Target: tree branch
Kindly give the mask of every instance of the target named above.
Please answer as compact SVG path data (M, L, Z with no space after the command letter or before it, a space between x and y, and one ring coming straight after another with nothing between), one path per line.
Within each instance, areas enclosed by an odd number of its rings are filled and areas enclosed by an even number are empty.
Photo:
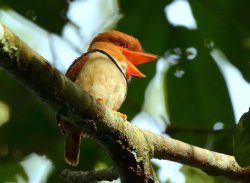
M245 182L249 182L250 178L250 168L242 168L238 165L233 156L228 155L208 150L185 143L168 137L164 137L160 135L153 134L150 132L146 132L145 136L151 139L151 141L154 147L154 153L153 157L159 159L167 159L201 169L205 172L210 175L219 176L224 176L234 180L239 180Z
M31 91L58 113L62 116L67 119L87 133L95 140L102 144L108 151L114 163L114 167L118 173L122 183L137 182L158 182L151 165L150 160L152 158L166 159L197 167L212 175L222 175L237 180L245 181L250 179L250 169L239 167L232 156L225 155L200 148L169 138L140 129L125 121L111 110L103 106L96 100L84 92L53 67L43 58L36 53L18 38L9 30L0 23L0 66Z
M64 170L61 174L61 178L65 181L71 183L86 183L94 181L103 181L101 180L112 181L118 179L118 174L114 168L113 167L109 168L100 170L84 172L82 171L78 171Z
M0 66L31 91L58 113L90 135L94 139L106 147L113 161L122 183L139 182L158 182L150 163L150 157L149 148L147 148L147 142L142 133L140 133L138 129L131 125L111 110L103 106L96 100L82 90L53 67L43 58L36 53L11 32L6 26L0 24Z

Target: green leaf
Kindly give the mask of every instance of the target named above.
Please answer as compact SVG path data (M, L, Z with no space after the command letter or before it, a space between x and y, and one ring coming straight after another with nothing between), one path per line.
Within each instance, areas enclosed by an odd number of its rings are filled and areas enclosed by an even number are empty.
M192 10L198 25L198 30L203 38L213 41L216 47L219 47L227 57L232 64L239 68L243 75L246 80L250 81L249 63L250 57L250 46L249 42L250 38L249 27L250 23L249 14L250 1L244 1L244 3L237 1L219 0L221 1L214 0L209 1L189 1L190 5L191 3Z
M243 167L250 166L250 155L249 157L250 151L250 111L244 113L240 119L235 132L234 137L234 155L236 160L239 165Z
M3 8L7 6L13 9L28 19L35 22L37 24L51 32L54 32L60 34L63 27L67 20L66 15L66 13L68 9L68 5L67 1L56 0L50 1L52 0L21 0L23 1L17 0L1 0L0 5Z
M212 176L210 176L201 170L199 169L187 166L184 165L181 169L180 171L185 175L186 179L186 183L238 183L238 181L236 181L230 180L224 177Z
M232 143L228 143L221 146L221 142L225 141L232 142L232 137L231 133L222 133L219 135L212 135L215 123L219 122L223 123L225 129L232 128L234 125L234 116L227 88L225 81L218 67L212 58L202 39L197 31L191 31L187 29L179 27L173 27L167 41L170 48L168 54L169 60L171 56L175 56L179 57L166 73L167 106L170 117L171 127L180 131L180 133L172 133L173 137L192 144L204 147L207 146L214 150L220 151L221 152L232 153ZM188 58L190 49L194 49L197 50L197 55L192 59ZM182 128L184 132L185 129L190 130L188 133L181 132ZM205 133L202 131L208 131Z
M20 164L10 163L5 164L1 163L0 166L0 182L15 182L17 181L16 178L17 175L23 177L21 178L28 182L28 178L24 170Z
M186 179L186 183L214 183L214 178L210 176L209 176L201 170L187 166L184 166L179 170L185 175Z

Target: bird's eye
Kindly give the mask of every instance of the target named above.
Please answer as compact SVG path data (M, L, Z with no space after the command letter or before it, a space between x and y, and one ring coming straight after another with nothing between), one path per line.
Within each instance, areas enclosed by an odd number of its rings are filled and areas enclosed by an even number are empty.
M127 44L125 42L121 41L117 41L116 44L117 45L120 47L127 48Z

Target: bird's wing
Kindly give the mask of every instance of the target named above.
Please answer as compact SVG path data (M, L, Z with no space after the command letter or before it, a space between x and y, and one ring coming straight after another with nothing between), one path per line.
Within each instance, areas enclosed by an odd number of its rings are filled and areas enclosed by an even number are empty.
M68 69L65 75L72 81L75 82L75 81L77 77L77 76L85 63L88 59L88 53L84 53L83 55L76 59L74 61Z

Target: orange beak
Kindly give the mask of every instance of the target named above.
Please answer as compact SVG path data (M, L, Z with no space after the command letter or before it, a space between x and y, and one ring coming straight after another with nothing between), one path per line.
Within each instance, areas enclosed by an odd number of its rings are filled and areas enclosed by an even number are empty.
M145 75L138 70L135 66L138 65L155 60L159 57L157 56L152 54L140 52L131 51L126 49L122 49L122 53L126 58L128 60L127 65L128 63L127 71L126 75L132 75L140 77L145 77Z

